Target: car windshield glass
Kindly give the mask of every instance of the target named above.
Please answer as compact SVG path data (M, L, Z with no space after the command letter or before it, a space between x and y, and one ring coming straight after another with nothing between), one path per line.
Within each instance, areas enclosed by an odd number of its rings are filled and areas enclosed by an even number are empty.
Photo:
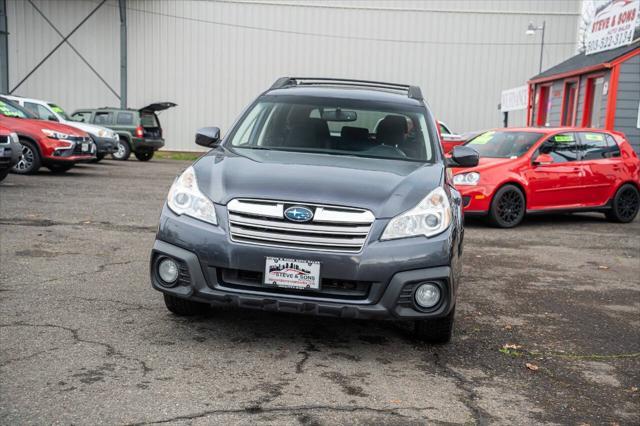
M544 135L542 133L510 131L490 131L481 134L470 140L466 145L473 148L479 153L480 157L503 158L515 158L519 157L528 151L533 145L538 140Z
M12 103L10 103L4 100L0 99L0 114L6 117L19 118L36 118L34 115L22 108Z
M278 97L273 100L258 101L245 115L232 134L229 143L235 148L273 150L320 153L332 155L347 155L410 161L431 162L434 158L434 151L427 125L424 108L382 103L313 98L295 99Z
M60 116L65 120L70 121L71 119L62 108L54 104L50 103L48 105L51 109L53 111Z

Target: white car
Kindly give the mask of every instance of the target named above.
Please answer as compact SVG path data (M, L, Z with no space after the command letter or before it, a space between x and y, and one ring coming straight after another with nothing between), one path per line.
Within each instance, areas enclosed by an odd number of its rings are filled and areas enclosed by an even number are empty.
M84 131L90 135L94 141L97 148L96 161L102 160L106 155L117 151L117 147L119 138L118 134L109 128L77 121L70 118L61 107L51 102L41 100L8 95L3 95L7 98L18 104L32 113L42 120L56 121Z

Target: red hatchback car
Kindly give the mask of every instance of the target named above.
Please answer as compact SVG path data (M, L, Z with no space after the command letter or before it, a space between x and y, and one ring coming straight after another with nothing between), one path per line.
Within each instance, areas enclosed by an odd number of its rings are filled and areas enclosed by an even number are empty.
M640 202L640 161L629 143L622 134L598 129L564 128L515 128L489 131L475 137L464 145L477 150L480 156L479 166L469 169L454 169L454 185L462 194L465 214L488 215L490 222L497 227L509 228L518 225L527 213L551 212L602 211L609 220L625 223L632 221L638 213Z
M18 135L22 150L21 157L11 170L15 173L24 174L35 174L42 165L48 168L53 172L58 173L65 172L79 162L86 162L96 158L96 147L89 135L82 131L72 127L51 121L38 120L29 112L5 98L0 97L0 125L9 129Z

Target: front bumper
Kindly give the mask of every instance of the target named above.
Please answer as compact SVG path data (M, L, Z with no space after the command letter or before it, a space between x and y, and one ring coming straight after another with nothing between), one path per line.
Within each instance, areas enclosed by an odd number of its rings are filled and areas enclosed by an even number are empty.
M0 144L0 150L2 153L0 156L0 169L7 169L12 167L18 162L21 155L22 148L20 143L11 141L5 144Z
M117 144L118 140L109 138L103 138L91 135L96 145L97 153L100 154L109 154L117 152Z
M455 304L460 265L456 247L459 242L456 229L452 226L447 232L430 239L419 237L381 242L379 236L388 221L375 221L364 249L359 253L341 253L263 246L233 242L228 236L225 213L218 209L219 226L212 226L185 216L178 217L165 207L151 257L150 273L153 289L176 296L200 302L266 310L363 319L422 319L446 316ZM367 291L360 296L356 297L324 293L277 289L261 285L243 286L226 280L225 271L244 271L255 274L264 272L265 256L321 261L321 282L330 281L368 283ZM413 292L419 283L425 281L435 282L440 286L443 297L440 303L430 310L421 310L413 303ZM156 261L161 256L173 257L182 266L181 278L175 287L164 287L157 276Z
M494 188L493 186L477 185L457 185L456 188L461 194L463 202L463 212L468 215L487 214L490 209L490 206Z

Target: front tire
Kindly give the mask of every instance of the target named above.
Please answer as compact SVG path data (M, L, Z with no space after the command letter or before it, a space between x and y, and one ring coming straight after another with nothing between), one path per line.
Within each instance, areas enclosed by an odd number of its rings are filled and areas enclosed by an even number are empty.
M119 139L116 145L117 151L111 154L113 159L121 161L126 161L130 157L131 151L128 141L124 139Z
M455 315L455 306L446 317L426 320L419 320L415 321L414 335L416 339L428 342L428 343L441 344L447 343L451 340Z
M71 169L74 165L75 164L57 164L53 163L55 164L50 164L46 166L52 173L57 174L61 174L66 172Z
M607 219L613 222L624 223L628 223L634 220L637 215L640 208L640 194L637 188L631 184L625 184L619 188L614 197L613 202L612 209L606 213Z
M153 158L154 154L154 151L142 151L138 152L135 152L135 157L140 161L148 161Z
M200 315L206 313L209 309L209 305L184 299L169 295L165 293L163 295L165 304L168 310L175 314L179 316L189 316Z
M18 162L13 166L12 171L18 174L35 174L41 168L41 159L40 154L35 144L28 140L19 139L22 146L21 155Z
M490 223L494 226L502 228L511 228L520 224L525 216L526 206L524 195L520 189L514 185L508 184L500 188L495 194L491 203L489 214Z

